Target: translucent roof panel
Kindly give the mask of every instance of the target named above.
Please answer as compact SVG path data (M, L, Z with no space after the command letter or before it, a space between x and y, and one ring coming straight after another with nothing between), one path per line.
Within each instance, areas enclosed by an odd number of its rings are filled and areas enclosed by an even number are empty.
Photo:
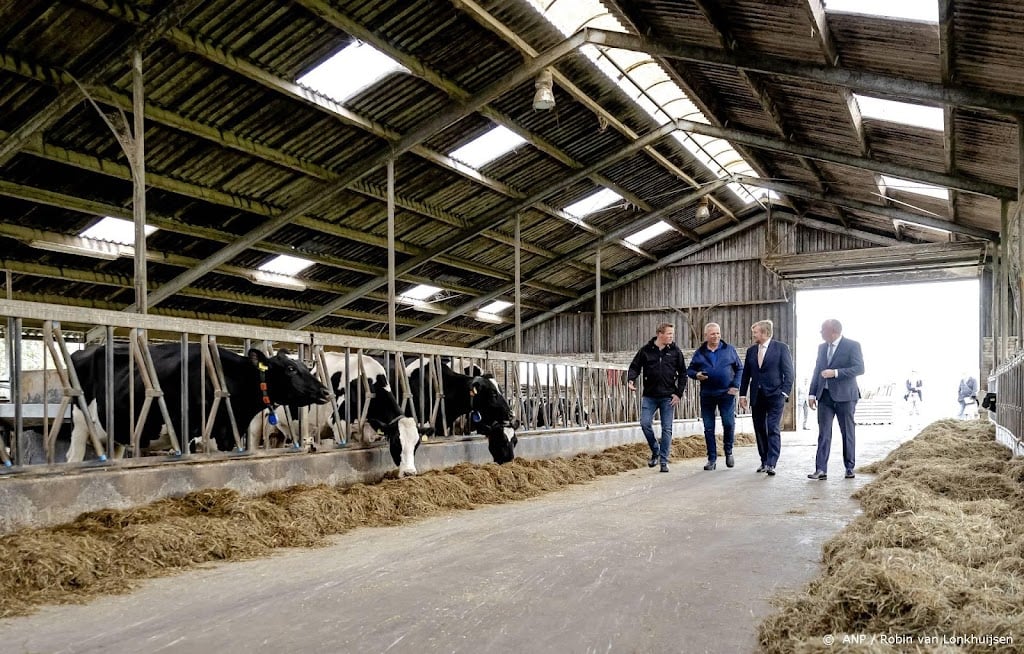
M605 188L564 208L565 212L577 218L582 218L623 199L619 194L609 189Z
M341 103L389 75L398 72L408 72L408 70L387 56L364 43L356 42L346 47L297 79L297 83L310 88Z
M927 196L945 200L949 200L949 192L947 188L922 183L883 175L881 175L880 191L884 194L887 189L893 189Z
M938 23L938 0L825 0L825 11L863 14L893 19L914 20Z
M854 94L863 117L915 126L940 131L944 131L943 110L939 108L865 96Z
M80 236L129 246L134 245L134 222L128 220L107 216L79 234ZM146 236L158 231L156 227L145 225L144 229Z
M414 300L426 300L440 292L441 288L425 284L420 284L400 293L401 297Z
M512 306L512 303L501 300L496 300L478 309L481 312L491 314L497 314Z
M449 153L450 157L462 162L475 169L479 169L486 164L494 160L525 142L521 136L502 126L498 126L485 134Z
M284 275L292 276L313 265L313 261L287 255L280 255L258 267L258 269L264 271Z
M634 245L638 246L670 230L671 226L667 223L663 221L659 221L654 224L625 238L626 241Z
M704 123L710 122L676 83L671 79L662 66L646 53L585 45L580 50L590 59L632 99L660 124L679 118ZM586 26L629 33L611 14L600 0L528 0L534 8L567 36ZM685 134L676 132L675 138L716 176L723 177L734 171L735 161L742 161L740 155L726 142L719 139L704 140L704 145ZM727 187L747 203L754 201L754 197L743 185L731 184ZM708 142L718 142L724 145L714 148L718 155L711 155L705 150ZM739 167L746 175L757 177L751 166L745 163Z

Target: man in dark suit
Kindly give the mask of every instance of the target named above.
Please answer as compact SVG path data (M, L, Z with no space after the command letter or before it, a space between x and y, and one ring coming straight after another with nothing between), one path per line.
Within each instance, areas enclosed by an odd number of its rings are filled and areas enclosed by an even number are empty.
M855 378L865 372L860 343L842 336L842 325L838 320L828 319L823 322L820 333L824 341L819 347L814 371L808 395L808 404L813 409L817 407L819 434L814 474L807 475L809 479L827 480L827 467L831 446L833 419L838 418L843 445L843 455L846 478L854 478L855 454L855 407L861 395Z
M756 470L774 476L781 448L781 436L780 427L784 406L792 389L794 378L793 360L788 344L772 339L773 323L769 319L755 322L751 329L754 345L747 348L740 389L740 408L746 410L748 403L747 395L749 389L751 411L761 466Z

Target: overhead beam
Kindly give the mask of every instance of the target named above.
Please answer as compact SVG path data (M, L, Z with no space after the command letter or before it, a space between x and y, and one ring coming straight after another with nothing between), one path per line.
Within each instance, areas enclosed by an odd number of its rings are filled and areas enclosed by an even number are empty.
M950 86L845 68L820 66L758 53L732 52L681 43L668 43L645 37L589 28L589 35L603 46L644 52L669 58L718 65L798 79L805 79L939 106L944 104L985 109L1009 115L1024 113L1024 96L1020 96L954 85Z
M525 56L532 57L537 56L537 51L513 30L504 24L474 0L451 0L454 5L462 10L484 27L491 31ZM639 134L623 122L614 114L584 92L567 77L553 68L553 78L559 88L565 91L578 102L606 122L611 127L631 140L639 138ZM657 165L694 188L699 188L702 184L653 147L649 146L643 150ZM720 213L735 221L735 215L727 205L713 196L709 199L718 209ZM687 158L693 156L680 146L680 150L686 153Z
M680 130L724 139L758 148L798 155L822 161L885 174L930 184L1001 199L1016 199L1016 189L1008 186L946 174L923 170L903 165L880 161L876 159L851 155L814 146L804 145L794 141L787 141L737 129L719 127L681 119L675 121Z
M473 238L482 231L502 223L550 195L569 186L586 177L594 171L599 170L665 137L675 129L675 125L670 123L664 126L624 148L581 170L575 172L530 196L517 205L510 207L501 207L487 214L474 218L469 226L458 233L444 238L429 252L406 261L399 265L395 270L401 272L411 270L441 254ZM348 294L324 306L321 310L310 314L291 324L306 326L314 323L336 308L342 307L386 283L386 277L378 277L367 282ZM699 235L692 231L688 236L699 241Z
M606 246L625 233L641 230L654 223L662 217L692 203L701 197L706 196L725 185L726 180L718 180L682 197L665 207L651 212L627 225L620 227L597 241L577 248L563 255L567 259L588 256ZM446 315L431 319L419 326L405 332L399 336L399 340L409 340L455 317L463 314L479 306L480 301L465 303L449 311ZM551 268L557 266L560 262L547 262L529 271L530 278L536 278L549 272ZM486 299L492 299L515 289L513 284L496 290ZM631 272L623 277L631 277Z
M785 194L838 205L874 214L895 220L900 220L957 233L995 242L999 242L999 235L993 232L928 216L890 207L878 205L836 195L816 192L796 185L746 176L736 175L734 180Z
M655 263L646 265L623 276L617 281L603 286L601 291L605 293L623 286L677 262L696 253L730 238L765 222L766 218L764 212L720 231L700 242L680 249ZM523 323L521 328L526 329L550 320L561 313L593 298L597 292L592 290L583 294L577 299L567 301ZM475 348L485 349L498 342L509 338L513 333L507 329L494 336L474 344Z
M85 73L80 80L83 85L89 85L101 78L111 66L118 64L127 66L132 50L143 51L160 38L177 22L199 4L201 0L188 0L167 5L162 11L147 18L132 37L110 50ZM30 138L51 126L62 117L74 106L84 98L82 91L77 85L69 85L59 91L58 96L40 111L29 118L0 142L0 167L6 164L24 145Z
M939 13L940 65L942 83L949 86L954 80L954 54L955 47L953 13L953 0L938 0ZM943 105L943 139L945 172L951 175L957 174L956 155L956 107L951 105ZM957 213L958 193L951 189L948 200L951 219L956 222L958 218Z

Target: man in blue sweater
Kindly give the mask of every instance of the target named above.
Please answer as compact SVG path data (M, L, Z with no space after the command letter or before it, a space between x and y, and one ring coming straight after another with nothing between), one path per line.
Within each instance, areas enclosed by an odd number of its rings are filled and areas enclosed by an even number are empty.
M704 470L716 470L717 450L715 435L715 409L720 413L723 430L723 441L727 467L734 467L733 449L735 432L735 405L739 390L743 366L736 349L731 345L721 340L721 327L716 323L708 323L704 328L704 342L694 353L687 371L687 376L700 382L700 403L709 462L704 466Z

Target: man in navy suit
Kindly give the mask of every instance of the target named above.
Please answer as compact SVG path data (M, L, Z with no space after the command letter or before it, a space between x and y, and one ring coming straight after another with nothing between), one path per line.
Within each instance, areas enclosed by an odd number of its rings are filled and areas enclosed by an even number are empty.
M755 322L751 329L755 344L747 349L740 389L740 408L746 410L748 402L747 396L749 388L751 411L761 466L756 470L774 476L781 448L781 437L780 426L785 404L793 387L794 375L793 359L788 344L772 339L773 323L769 319Z
M819 432L815 471L808 479L827 480L827 467L831 446L833 419L838 418L843 445L843 456L846 478L854 478L855 454L855 407L861 395L855 378L865 372L860 343L842 336L842 325L838 320L828 319L823 322L820 333L824 341L819 347L814 371L808 395L808 405L813 409L817 406Z

